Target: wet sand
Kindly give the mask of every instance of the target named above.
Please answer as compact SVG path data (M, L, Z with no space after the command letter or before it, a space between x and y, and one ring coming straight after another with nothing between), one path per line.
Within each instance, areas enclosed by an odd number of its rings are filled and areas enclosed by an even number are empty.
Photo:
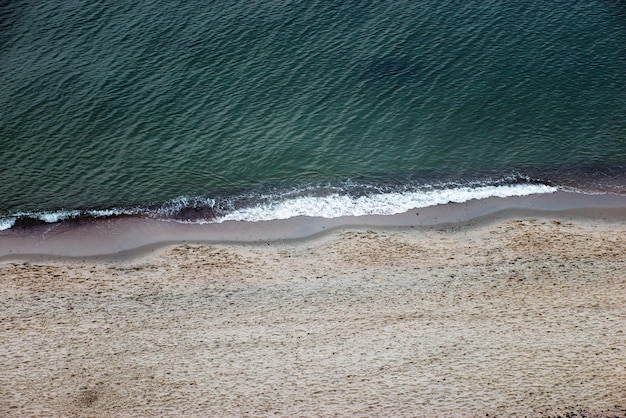
M535 416L577 414L581 416L626 416L626 211L616 207L553 211L508 210L469 220L433 224L333 227L328 232L287 241L158 245L115 259L7 259L0 266L0 416L141 416L164 415L209 416L265 415L348 416Z

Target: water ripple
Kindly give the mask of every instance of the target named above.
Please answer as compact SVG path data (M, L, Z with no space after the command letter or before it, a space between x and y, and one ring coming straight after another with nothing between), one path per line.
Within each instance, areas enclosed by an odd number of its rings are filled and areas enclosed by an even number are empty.
M470 176L479 173L536 173L560 184L574 183L605 184L626 166L626 79L626 29L621 8L612 2L578 0L568 4L500 2L387 2L379 3L316 1L307 3L262 1L245 4L202 2L177 4L161 1L112 4L86 0L61 2L21 3L10 25L0 20L0 170L0 213L82 208L89 209L161 204L179 196L208 196L275 185L312 184L361 178L384 178L391 183L400 178ZM606 180L597 180L596 172L606 173Z

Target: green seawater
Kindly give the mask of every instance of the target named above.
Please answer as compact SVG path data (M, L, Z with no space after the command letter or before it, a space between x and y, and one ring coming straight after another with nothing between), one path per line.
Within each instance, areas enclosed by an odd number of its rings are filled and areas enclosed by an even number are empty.
M158 205L181 196L196 197L228 196L293 187L318 187L351 183L392 187L448 180L497 179L515 174L559 185L622 191L626 169L626 7L623 1L563 1L541 2L489 1L271 1L239 2L195 1L141 1L129 2L60 0L56 2L4 1L0 8L0 216L21 212Z

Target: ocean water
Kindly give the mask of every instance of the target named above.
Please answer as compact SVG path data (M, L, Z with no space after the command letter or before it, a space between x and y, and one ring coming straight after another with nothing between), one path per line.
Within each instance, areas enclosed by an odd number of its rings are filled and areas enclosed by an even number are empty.
M593 193L624 193L626 173L626 3L617 0L551 1L293 1L139 1L64 0L44 2L1 0L0 11L0 228L77 218L128 214L195 222L274 219L300 215L331 216L400 212L415 207L487 197L547 193L563 188Z

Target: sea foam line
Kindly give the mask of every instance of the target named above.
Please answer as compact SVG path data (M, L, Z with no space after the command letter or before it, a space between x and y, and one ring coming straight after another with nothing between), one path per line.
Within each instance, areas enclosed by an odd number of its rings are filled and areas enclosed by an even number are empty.
M324 196L302 196L292 197L287 195L279 196L268 202L233 210L211 219L176 220L185 223L219 223L227 221L245 221L252 222L284 219L301 216L332 218L345 216L386 215L402 213L412 209L450 203L457 203L494 197L507 197L551 193L557 191L558 187L539 184L507 184L502 185L463 186L405 191L387 192L357 196L351 196L344 193L334 193ZM216 201L212 199L194 200L180 198L172 202L165 208L153 211L136 208L78 211L80 210L68 210L45 212L26 212L14 214L0 219L0 231L12 228L19 218L38 219L47 223L52 223L84 216L99 218L124 215L142 215L159 218L165 215L165 219L171 219L168 215L190 204L204 203L214 207Z
M212 222L236 221L264 221L302 216L332 218L346 216L381 215L388 215L402 213L412 209L450 203L461 203L471 200L485 199L491 197L508 197L552 193L558 191L557 187L539 184L516 184L514 185L497 185L474 187L458 187L454 188L385 193L356 197L338 194L321 197L302 196L278 201L241 209L228 213Z

